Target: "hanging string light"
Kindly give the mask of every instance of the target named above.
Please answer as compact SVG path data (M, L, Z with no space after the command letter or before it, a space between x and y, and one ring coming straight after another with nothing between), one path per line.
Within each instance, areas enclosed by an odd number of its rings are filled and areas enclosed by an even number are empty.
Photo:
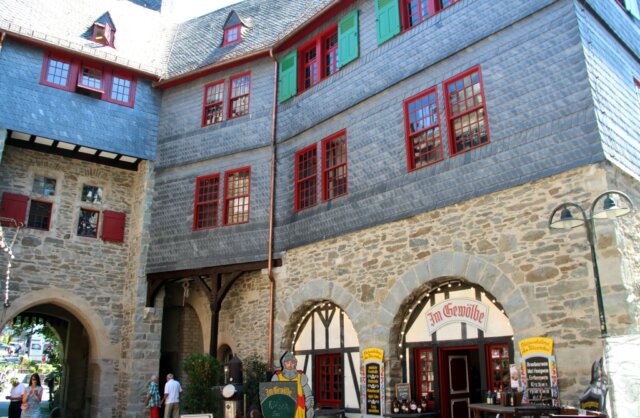
M9 301L9 291L10 279L11 263L15 258L12 249L14 243L20 230L21 224L18 224L14 219L8 218L0 217L0 250L4 253L7 260L7 267L5 279L4 304L5 308L10 306ZM7 241L4 230L2 226L2 222L7 222L15 225L16 231L11 241Z

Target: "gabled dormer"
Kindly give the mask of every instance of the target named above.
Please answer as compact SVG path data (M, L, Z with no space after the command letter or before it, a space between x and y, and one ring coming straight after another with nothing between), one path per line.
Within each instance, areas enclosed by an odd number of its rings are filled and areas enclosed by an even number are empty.
M93 29L91 37L91 40L106 46L114 47L114 43L116 28L108 11L99 18L93 23Z
M235 11L231 11L224 26L224 30L222 42L221 46L224 47L228 45L234 44L238 43L242 41L244 35L251 24L249 20L245 19L241 19Z

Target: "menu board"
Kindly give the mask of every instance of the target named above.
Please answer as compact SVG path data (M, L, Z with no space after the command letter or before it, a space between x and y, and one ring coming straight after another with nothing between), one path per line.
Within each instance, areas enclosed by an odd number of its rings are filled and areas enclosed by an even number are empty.
M381 409L380 400L381 396L380 389L381 385L380 366L374 363L370 363L365 366L366 368L366 413L372 415L381 415Z
M411 399L410 384L408 383L397 383L395 389L396 387L396 395L397 399L401 401L404 400L410 401Z
M523 403L555 406L559 406L558 395L558 388L557 384L558 380L555 356L552 355L552 348L553 344L550 338L531 338L526 340L521 341L520 346L522 358L521 363L521 376L524 389Z
M363 387L361 391L362 403L364 406L364 417L375 416L380 416L384 414L385 400L385 394L384 357L384 350L377 348L368 348L362 351L362 377Z

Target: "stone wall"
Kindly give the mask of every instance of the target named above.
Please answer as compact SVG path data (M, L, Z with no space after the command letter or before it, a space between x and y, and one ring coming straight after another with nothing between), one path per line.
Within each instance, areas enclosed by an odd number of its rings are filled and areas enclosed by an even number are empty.
M76 388L68 393L69 406L79 407L84 399L90 399L90 416L111 416L118 411L126 411L123 416L132 417L143 411L142 400L144 385L150 374L158 371L162 309L161 303L154 309L145 308L146 282L144 257L148 240L149 194L151 173L147 164L143 162L138 171L129 171L7 146L0 167L0 194L5 191L30 196L34 175L56 178L56 193L50 199L53 205L51 222L49 231L23 228L15 245L9 294L11 307L3 312L5 322L24 310L43 305L61 307L78 320L88 337L88 352L68 359L69 367L75 369L73 361L87 361L88 368L77 382L87 382L80 389ZM126 213L125 241L121 243L106 242L101 239L77 236L76 232L80 206L100 210L112 210ZM104 190L103 203L95 207L79 202L83 184L99 186ZM72 334L65 343L74 344Z
M592 268L585 228L568 231L550 231L547 220L554 207L567 201L575 201L587 207L596 196L612 186L609 178L614 169L608 166L590 165L561 174L402 220L290 250L285 256L284 266L276 269L277 311L275 332L276 352L287 349L296 325L309 301L330 300L342 307L353 323L362 347L373 346L384 348L387 355L389 379L398 378L396 352L400 321L404 316L410 300L427 282L447 277L459 277L482 286L497 298L509 317L515 333L515 342L527 337L544 336L553 338L559 367L562 402L575 404L589 381L591 363L603 354L603 345L600 338ZM617 237L618 223L604 221L597 226L599 262L603 267L602 284L610 334L625 334L638 325L630 315L627 300L629 292L622 284L626 279L618 248L626 243ZM241 303L240 295L256 300L268 298L268 288L264 287L259 293L241 292L230 294L221 316L224 322L239 318L256 318L256 304ZM233 329L240 358L253 351L245 347L256 345L252 338ZM640 220L636 214L626 221L636 229ZM243 319L260 329L260 321ZM633 187L634 182L628 179L626 186Z

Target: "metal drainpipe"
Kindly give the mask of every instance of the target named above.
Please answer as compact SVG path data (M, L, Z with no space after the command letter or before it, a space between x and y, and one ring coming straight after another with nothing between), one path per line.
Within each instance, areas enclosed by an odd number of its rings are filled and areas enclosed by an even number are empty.
M0 51L2 48L3 44L6 34L7 33L3 31L1 32L0 33Z
M268 249L268 276L270 284L270 307L269 318L268 341L268 371L271 372L273 367L273 350L275 299L275 282L272 270L274 222L275 190L276 144L276 127L277 105L278 63L273 53L273 48L270 48L269 53L274 62L274 76L273 97L271 123L272 123L271 134L271 150L272 154L271 165L271 188L270 193L269 216Z

